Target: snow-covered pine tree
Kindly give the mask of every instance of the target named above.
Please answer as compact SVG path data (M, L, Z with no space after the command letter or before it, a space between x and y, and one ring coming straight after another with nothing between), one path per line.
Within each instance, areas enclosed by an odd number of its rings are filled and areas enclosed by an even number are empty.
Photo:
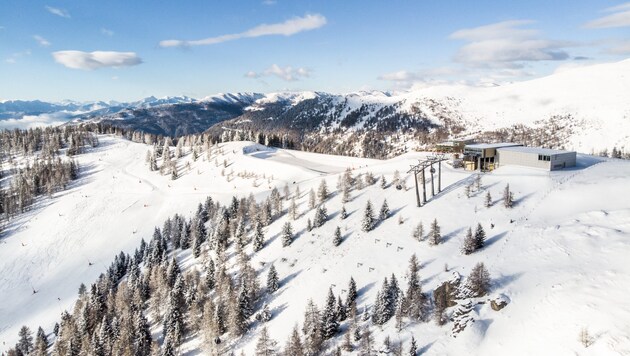
M253 248L255 252L260 251L264 246L264 234L262 229L262 225L260 222L256 222L255 228L255 232L253 242Z
M329 193L327 185L325 179L322 179L318 188L317 196L320 204L322 204L328 199Z
M299 333L297 323L293 329L286 344L284 351L284 355L299 356L305 356L303 344Z
M347 319L347 314L346 307L343 303L341 296L338 296L337 302L336 313L338 322L342 322Z
M368 200L364 211L364 214L362 222L362 229L364 232L368 232L372 230L374 228L374 224L375 220L372 205L370 200Z
M412 335L410 347L408 355L411 356L417 356L417 344L414 336Z
M328 294L325 307L323 312L322 319L322 334L325 339L329 339L336 335L339 330L339 324L337 320L336 307L336 300L331 287Z
M346 203L350 201L350 187L346 184L345 183L342 187L342 199L341 197L342 203Z
M514 198L513 194L510 190L509 184L506 184L503 195L503 199L504 207L508 208L512 208L514 203Z
M269 336L267 327L265 325L261 331L258 340L256 344L255 355L258 356L273 356L277 355L276 350L276 342Z
M407 310L407 316L411 319L417 321L425 318L427 297L422 292L421 283L419 275L419 270L420 268L419 263L415 254L413 254L409 262L409 266L407 278L408 278L408 286L405 299Z
M340 217L342 220L346 219L348 215L347 216L347 212L345 206L346 205L342 205L342 207L340 213Z
M377 293L376 299L373 307L372 320L374 324L378 325L382 325L386 323L391 317L391 312L393 311L392 302L389 292L389 283L386 277L382 285L381 289Z
M424 228L422 222L418 222L417 226L414 229L413 234L413 238L419 241L422 241L424 237Z
M18 334L19 338L18 342L16 346L16 351L18 351L27 356L32 351L34 347L33 342L33 338L31 330L26 326L22 326Z
M308 218L307 221L307 226L306 228L308 232L312 231L313 227L312 222L310 218Z
M434 245L436 245L440 243L442 238L440 232L440 227L438 224L437 219L434 219L434 220L431 225L429 233L429 244Z
M387 183L386 179L384 175L381 175L380 182L381 180L381 185L380 185L382 189L386 189L387 187Z
M293 240L293 232L291 223L287 221L283 226L282 233L282 247L286 247L290 246Z
M356 306L356 300L358 296L356 283L353 277L351 277L348 286L348 290L346 298L346 307L349 313L352 306Z
M464 192L466 197L469 198L471 197L472 183L468 184L467 183L464 187Z
M474 238L474 242L475 250L478 250L484 247L485 243L486 234L483 228L480 223L478 223L475 234Z
M274 267L273 263L269 269L267 276L267 289L268 293L273 293L279 289L279 279L275 265Z
M313 189L310 189L309 194L309 198L308 205L310 210L314 209L316 206L316 197L315 193Z
M368 325L363 330L361 336L359 345L360 355L375 355L375 349L374 351L375 345L374 338L370 329Z
M297 206L296 199L294 196L291 200L291 202L289 208L289 215L292 220L296 220L298 216L298 210Z
M462 245L461 249L461 253L467 255L472 254L475 250L475 240L472 234L472 232L471 228L468 228L467 232Z
M334 246L338 246L342 243L342 239L341 230L339 226L337 226L334 233L333 244Z
M302 330L305 336L304 339L304 350L306 355L318 355L322 348L323 342L324 341L322 333L320 312L312 299L309 299L305 312Z
M490 275L483 262L478 262L473 268L467 280L467 285L475 297L481 297L487 294L489 290L490 286Z
M328 217L327 210L324 204L320 204L317 208L316 211L315 216L313 221L314 227L321 227L327 221Z
M382 221L383 221L388 218L390 214L390 210L387 203L387 200L385 199L381 207L379 215L379 220Z
M492 206L492 199L490 191L488 190L485 197L484 205L487 209L488 208Z

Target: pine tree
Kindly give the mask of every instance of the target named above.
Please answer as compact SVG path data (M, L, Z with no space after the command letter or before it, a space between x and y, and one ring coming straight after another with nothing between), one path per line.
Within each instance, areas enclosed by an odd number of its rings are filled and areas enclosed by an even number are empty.
M484 206L487 208L491 207L492 205L492 199L490 191L487 191L485 198Z
M346 307L349 313L351 309L354 305L356 308L356 300L358 296L357 291L356 283L352 276L351 276L348 286L348 290L346 298Z
M289 208L289 213L290 217L292 220L296 220L298 217L298 210L297 206L296 199L294 196L291 200L291 202Z
M19 340L16 346L16 350L18 350L25 355L29 354L33 349L34 345L33 344L33 338L31 330L26 326L22 326L18 334Z
M392 302L389 292L389 283L386 277L382 285L381 290L378 291L377 294L373 309L372 317L372 321L377 325L382 325L386 323L391 317L391 312L393 311Z
M322 333L324 338L328 339L336 335L339 330L339 324L337 319L336 308L336 300L331 287L329 290L325 308L323 312L322 319Z
M353 351L354 348L352 344L351 337L351 333L348 329L344 336L344 341L342 347L344 351L349 352Z
M380 181L381 179L381 187L382 189L386 189L387 187L387 182L384 175L382 175Z
M440 244L441 240L440 227L437 222L437 219L434 219L429 232L429 244L434 245Z
M312 299L308 301L305 313L303 327L302 329L305 336L304 344L305 355L318 355L323 345L323 338L321 326L320 312Z
M468 255L474 252L475 250L475 240L472 234L472 232L471 228L468 228L465 239L464 238L463 244L461 250L462 254Z
M390 210L387 203L387 200L385 199L381 207L379 215L379 220L383 221L384 220L388 218L390 214Z
M316 206L316 197L315 193L313 189L312 188L309 192L309 200L308 205L310 210L314 209Z
M468 184L467 183L464 187L464 192L466 197L469 198L471 197L472 183Z
M509 184L507 184L504 190L503 197L504 206L507 208L512 208L514 203L514 199L513 194L510 190Z
M421 320L425 317L426 301L426 297L422 292L419 271L420 268L419 263L415 254L413 254L409 262L409 268L407 277L408 279L408 286L405 298L407 312L407 316L413 320Z
M424 230L422 222L419 222L417 226L415 228L413 234L413 236L416 240L421 241L423 240L424 236Z
M414 336L412 336L410 347L408 355L411 356L416 356L417 354L417 346L416 341Z
M365 327L361 335L359 347L361 356L372 356L377 354L374 350L374 339L372 335L371 331L369 327Z
M262 329L260 333L259 338L256 344L255 355L258 356L272 356L276 355L276 341L270 338L267 327L265 325Z
M313 223L315 227L321 227L326 222L328 218L326 206L322 204L317 208Z
M292 227L291 223L287 221L283 226L282 233L282 247L286 247L290 246L293 240L293 234Z
M312 222L310 218L308 218L307 221L307 226L306 228L308 232L312 231L313 227Z
M344 220L346 219L348 215L347 216L347 212L344 204L341 209L340 216L341 219Z
M318 188L317 197L318 195L319 203L322 204L328 199L329 194L327 185L325 179L322 179Z
M264 246L264 234L262 229L262 225L260 222L256 222L254 239L253 240L253 248L255 252L257 252L261 250Z
M366 206L362 223L362 231L367 232L371 231L374 227L375 218L374 217L372 205L370 201L371 200L368 200Z
M345 183L342 187L342 197L341 199L344 204L350 201L350 187L346 184Z
M256 320L257 320L263 323L268 322L272 317L269 307L267 303L263 303L262 309L256 316Z
M285 347L284 355L299 356L305 356L304 349L301 338L299 333L297 323L293 329Z
M475 264L467 280L468 287L471 291L475 297L481 297L487 294L489 290L490 286L490 277L489 273L482 262Z
M273 263L269 269L267 276L267 289L269 293L273 293L279 289L279 280L277 272L275 266L274 267Z
M334 233L333 245L335 246L339 246L342 242L342 239L341 230L339 226L337 226Z
M475 250L478 250L484 247L486 235L484 230L480 223L478 223L475 234L474 238L474 242Z
M36 336L34 349L35 355L40 356L46 356L46 351L48 347L48 339L45 332L44 331L41 327L39 327Z
M338 296L337 302L336 313L338 322L342 322L347 319L347 314L346 307L343 303L341 296Z

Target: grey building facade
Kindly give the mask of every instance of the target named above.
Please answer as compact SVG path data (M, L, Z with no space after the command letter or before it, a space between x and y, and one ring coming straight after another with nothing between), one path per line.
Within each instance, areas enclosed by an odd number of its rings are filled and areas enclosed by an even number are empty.
M496 160L495 162L497 166L514 165L518 165L544 169L550 171L576 166L576 152L532 147L521 147L502 147L496 149Z

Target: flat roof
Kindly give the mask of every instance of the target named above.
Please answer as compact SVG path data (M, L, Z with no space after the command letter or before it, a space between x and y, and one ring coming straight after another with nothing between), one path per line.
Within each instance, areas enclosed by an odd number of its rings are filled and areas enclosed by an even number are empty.
M527 147L521 146L519 147L505 147L497 149L503 151L511 151L529 153L533 154L552 155L570 153L575 153L574 151L570 151L550 149L546 148L536 147Z
M514 146L521 146L521 144L513 143L480 143L478 144L470 144L465 146L465 148L482 149L494 148L498 148Z

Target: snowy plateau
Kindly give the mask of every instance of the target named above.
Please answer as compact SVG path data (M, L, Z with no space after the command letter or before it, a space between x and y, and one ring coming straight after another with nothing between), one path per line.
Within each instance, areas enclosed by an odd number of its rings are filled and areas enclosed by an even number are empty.
M426 206L416 207L413 176L407 173L410 166L431 153L411 152L384 161L269 148L248 141L220 143L209 160L205 153L195 160L189 150L176 162L180 176L175 180L150 169L144 159L151 146L110 135L100 135L100 144L75 157L81 166L79 179L51 197L39 198L34 208L11 222L0 241L0 353L14 346L23 324L36 331L39 325L50 335L63 310L72 312L80 283L89 287L121 251L132 254L144 238L148 243L155 229L176 213L190 219L207 197L229 206L233 196L246 197L252 192L256 200L267 198L275 186L281 191L287 184L292 197L299 185L300 196L296 198L298 217L294 222L286 212L264 228L265 246L255 253L250 243L245 249L263 287L271 264L277 269L280 285L272 295L263 292L256 307L267 302L272 318L264 324L281 351L295 324L302 325L309 297L322 309L329 291L345 300L349 278L356 280L358 311L373 307L383 280L394 273L403 292L407 289L407 267L413 253L419 259L422 290L430 297L436 288L459 275L464 280L478 262L483 262L492 278L487 296L455 301L460 304L446 309L449 319L468 302L466 328L456 334L452 319L439 326L434 320L414 321L404 318L400 332L393 317L381 326L360 318L358 324L371 330L376 351L388 335L393 343L402 342L406 355L413 336L422 355L630 355L630 347L630 183L630 162L579 154L576 168L550 172L509 165L481 175L480 187L467 196L466 189L477 174L442 164L442 191L434 196L429 192ZM316 212L309 208L309 190L317 190L324 179L331 193L325 204L329 217L323 225L307 232L307 222ZM251 317L246 335L224 343L222 352L253 355L263 324ZM370 172L378 179L375 184L352 190L345 208L349 216L341 220L342 193L335 187L348 168L355 178ZM467 256L459 252L468 228L474 229L480 223L487 233L485 247ZM386 198L391 215L366 233L361 227L368 199L376 214ZM442 242L436 245L413 237L415 227L422 222L427 232L434 219L441 225ZM203 273L202 258L194 258L190 249L170 251L184 272L197 269ZM202 335L192 334L185 337L179 351L185 355L207 355ZM328 354L344 342L342 334L349 326L349 320L340 323L340 332L325 342L323 354ZM291 220L295 239L288 247L282 247L282 225ZM507 183L512 189L515 205L505 209L500 198ZM161 343L162 325L149 318L153 339ZM402 190L391 185L395 172L400 170ZM238 259L230 246L229 271L233 271ZM334 247L333 240L337 226L341 229L342 243ZM590 337L588 348L578 337L586 329ZM487 191L493 198L490 208L485 206ZM491 304L508 303L496 312ZM388 184L382 188L379 177L384 176ZM353 341L356 350L345 354L358 354L358 342Z

